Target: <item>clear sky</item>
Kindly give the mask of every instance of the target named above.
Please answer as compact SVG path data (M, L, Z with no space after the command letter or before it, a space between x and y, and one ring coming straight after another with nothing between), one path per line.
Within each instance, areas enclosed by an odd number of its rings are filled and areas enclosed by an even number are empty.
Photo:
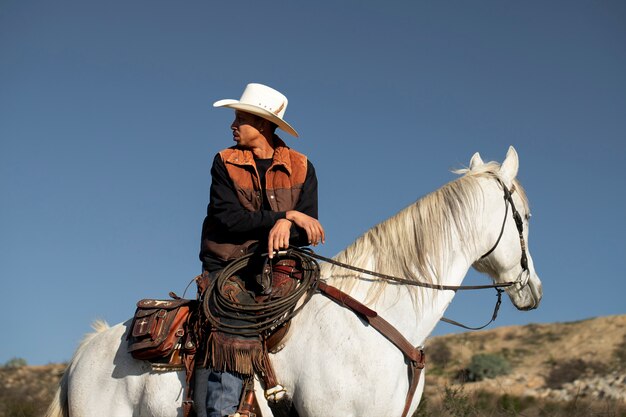
M261 82L284 92L290 100L285 118L302 134L298 140L282 134L288 144L308 155L316 166L320 185L320 216L327 232L327 243L317 251L327 257L336 254L369 228L455 177L449 170L466 166L475 150L486 160L502 161L509 145L515 145L520 157L520 178L528 193L532 211L530 249L544 286L544 299L538 311L517 312L507 299L496 326L563 321L626 313L626 203L623 166L626 158L626 3L622 1L502 1L376 1L350 0L286 1L0 0L0 281L2 285L0 363L18 356L35 365L68 360L92 321L100 317L113 324L130 318L140 298L166 298L170 290L180 293L201 268L197 258L200 230L208 199L211 160L217 151L233 144L229 129L233 111L211 107L218 98L238 98L248 82ZM496 296L489 291L458 295L447 315L478 326L488 320ZM486 278L472 272L465 283L486 283ZM441 323L435 334L458 331Z

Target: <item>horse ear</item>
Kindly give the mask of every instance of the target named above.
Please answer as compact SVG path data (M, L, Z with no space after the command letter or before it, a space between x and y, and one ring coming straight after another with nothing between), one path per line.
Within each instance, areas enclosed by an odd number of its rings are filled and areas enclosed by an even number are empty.
M474 153L470 161L469 168L471 170L483 165L484 163L479 153L477 152L475 153Z
M516 151L513 146L510 146L507 153L505 159L500 168L500 173L503 178L509 185L516 177L518 172L519 166L519 160L518 155Z

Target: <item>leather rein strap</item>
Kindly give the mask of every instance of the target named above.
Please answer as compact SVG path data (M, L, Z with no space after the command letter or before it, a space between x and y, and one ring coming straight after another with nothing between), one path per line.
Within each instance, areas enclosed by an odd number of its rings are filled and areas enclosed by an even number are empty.
M357 300L335 287L331 286L320 280L318 283L318 288L322 293L342 306L348 308L366 321L400 350L408 360L409 374L409 387L402 416L407 417L418 384L421 371L425 365L425 355L422 348L413 346L396 328L372 310Z
M333 264L340 267L380 278L387 281L395 282L411 286L416 286L438 290L450 290L454 291L477 290L495 288L497 293L497 299L492 316L489 322L480 327L472 327L464 325L456 321L443 317L442 316L441 321L470 330L479 330L484 328L496 320L501 305L503 289L515 285L521 281L515 281L483 285L467 285L453 286L427 283L427 282L414 281L377 272L349 265L317 254L309 249L294 247L290 247L291 251L299 252L307 256ZM483 255L478 259L482 260L491 254L497 247L504 233L510 204L512 213L518 232L521 248L521 256L520 263L523 271L528 271L528 263L526 251L526 244L523 235L523 221L513 202L512 195L515 191L515 184L509 190L505 184L496 176L495 178L503 189L504 195L505 212L499 235L494 245Z
M291 247L288 251L299 252L309 257L328 262L335 265L348 269L363 273L381 278L385 280L392 281L409 285L423 287L438 290L450 290L455 291L488 289L495 288L497 292L497 300L490 321L482 326L478 327L469 327L453 320L442 317L440 320L469 330L479 330L486 327L496 319L501 305L502 289L516 284L516 282L507 282L499 284L475 285L454 286L433 284L416 281L412 281L402 278L392 276L356 267L316 254L310 249L295 247Z
M362 273L380 278L387 281L391 281L410 286L415 286L437 290L449 290L453 291L474 290L497 288L506 288L514 285L518 282L507 282L494 284L476 285L464 285L458 286L434 284L418 281L414 281L377 272L357 267L337 261L331 258L325 257L314 252L310 249L290 246L287 253L291 251L298 252L315 259L327 262L340 267Z
M409 280L405 278L397 277L357 267L317 254L308 248L302 248L294 246L290 246L287 252L291 251L298 252L302 254L340 267L380 278L387 281L395 282L406 285L441 290L461 291L468 290L476 290L494 288L508 288L520 282L514 281L482 285L460 285L456 286L448 285L434 284L426 282ZM512 195L515 190L514 185L510 191L500 179L496 177L496 179L503 189L504 193L505 212L503 221L499 235L495 243L490 250L479 258L481 260L490 255L497 247L503 235L508 215L508 207L510 204L518 231L522 250L521 265L524 270L528 269L525 241L523 237L523 221L513 202Z

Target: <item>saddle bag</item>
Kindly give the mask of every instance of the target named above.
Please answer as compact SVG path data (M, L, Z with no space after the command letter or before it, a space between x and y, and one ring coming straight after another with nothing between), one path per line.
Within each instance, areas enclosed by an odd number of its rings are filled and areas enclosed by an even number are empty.
M128 351L135 359L150 360L169 357L180 344L182 339L186 332L186 323L191 313L190 309L197 301L184 299L164 300L145 299L137 302L137 307L128 336Z

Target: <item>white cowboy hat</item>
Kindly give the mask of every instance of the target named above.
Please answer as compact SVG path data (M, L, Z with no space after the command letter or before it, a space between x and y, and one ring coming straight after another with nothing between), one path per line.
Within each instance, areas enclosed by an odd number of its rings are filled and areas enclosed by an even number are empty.
M295 129L283 119L288 103L286 96L276 90L264 85L256 83L249 83L246 87L240 99L241 100L225 99L217 101L212 105L215 107L226 107L239 110L259 116L270 121L286 132L296 137L299 136Z

